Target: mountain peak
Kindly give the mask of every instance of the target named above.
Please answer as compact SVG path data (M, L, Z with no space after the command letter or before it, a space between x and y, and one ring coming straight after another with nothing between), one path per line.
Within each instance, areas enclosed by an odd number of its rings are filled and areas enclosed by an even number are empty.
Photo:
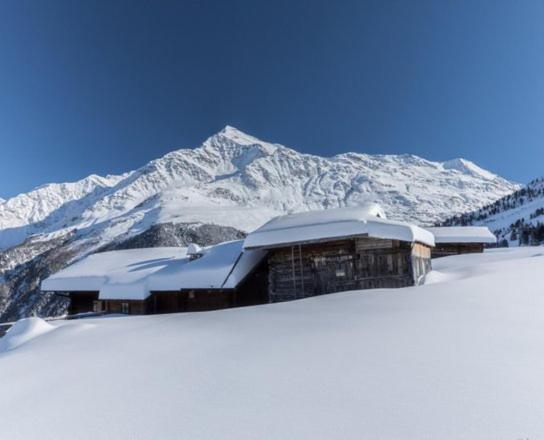
M261 140L240 130L235 127L228 125L226 125L222 130L208 139L204 144L204 146L221 144L223 148L230 149L233 147L242 146L257 146L260 151L268 155L273 154L278 149L278 145L269 143ZM229 142L224 143L225 140Z
M243 132L237 128L228 124L219 132L223 134L234 133L239 133L244 135L248 135L248 134Z
M495 174L483 169L477 165L473 162L466 159L460 158L456 158L442 163L442 164L445 169L452 170L456 170L462 173L474 176L479 176L491 180L492 180L498 177Z
M260 144L264 142L240 130L235 127L227 125L219 132L214 136L219 136L227 138L239 144L243 145Z

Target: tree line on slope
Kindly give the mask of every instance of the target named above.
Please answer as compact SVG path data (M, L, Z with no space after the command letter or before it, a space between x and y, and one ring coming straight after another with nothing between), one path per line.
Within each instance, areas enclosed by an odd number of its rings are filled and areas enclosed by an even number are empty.
M513 210L520 208L532 201L542 199L544 204L544 178L540 178L532 181L525 187L486 206L476 211L467 213L447 219L440 225L447 226L467 226L477 224L483 224L487 223L492 225L492 217ZM544 244L544 223L538 220L544 216L544 207L540 207L527 215L521 212L519 218L508 226L492 230L499 239L498 246L505 247L512 243L516 243L520 245L537 245Z

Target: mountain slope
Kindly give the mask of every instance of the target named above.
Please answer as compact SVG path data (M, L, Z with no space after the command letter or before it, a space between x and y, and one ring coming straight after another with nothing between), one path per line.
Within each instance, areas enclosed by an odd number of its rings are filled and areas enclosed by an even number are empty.
M430 224L456 214L476 209L514 191L520 187L461 159L442 163L433 162L411 155L372 155L349 153L327 158L299 153L286 147L261 141L227 126L223 131L211 137L199 148L174 151L135 171L123 175L104 178L93 176L76 183L48 185L8 200L0 206L0 249L16 245L33 235L58 234L77 229L81 235L101 235L103 245L122 234L136 234L159 222L203 222L221 224L247 230L257 227L271 216L292 211L354 205L366 201L376 201L382 204L390 217Z
M70 206L74 203L79 203L86 199L94 200L104 195L107 189L111 188L131 174L128 173L124 175L104 177L93 175L79 181L71 183L53 184L44 185L29 192L9 199L0 204L0 249L9 247L18 244L34 233L42 233L47 227L47 219L51 224L51 217L57 217L61 219L70 214Z
M234 237L257 227L275 215L296 211L356 205L365 202L379 202L390 218L431 224L458 213L474 210L516 190L520 187L463 159L457 159L442 163L429 161L412 155L374 155L347 153L328 158L300 153L284 146L265 142L228 126L196 148L177 150L123 175L102 177L93 175L78 182L46 185L0 203L0 320L17 317L17 310L32 313L58 313L57 302L48 302L38 295L39 280L53 268L57 269L85 255L107 247L111 249L124 243L156 245L186 242L196 227L209 232L195 235L203 245ZM160 233L160 239L154 240L149 237Z
M532 181L525 187L477 210L453 217L445 221L445 225L485 225L494 231L503 245L532 244L539 244L544 242L544 177Z

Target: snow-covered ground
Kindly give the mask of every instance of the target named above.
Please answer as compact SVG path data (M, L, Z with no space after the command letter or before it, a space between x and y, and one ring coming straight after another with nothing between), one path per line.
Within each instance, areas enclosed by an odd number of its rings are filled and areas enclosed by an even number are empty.
M544 248L522 248L492 251L485 254L451 257L433 261L435 269L424 286L406 289L347 292L293 302L213 312L140 317L118 317L42 323L38 320L20 322L0 343L0 439L13 439L381 439L538 439L544 437L544 291Z

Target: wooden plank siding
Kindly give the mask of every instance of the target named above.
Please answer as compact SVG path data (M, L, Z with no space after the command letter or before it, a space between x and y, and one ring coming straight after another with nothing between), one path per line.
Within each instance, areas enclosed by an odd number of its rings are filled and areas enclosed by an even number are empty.
M435 248L432 249L432 258L438 258L447 256L463 254L472 253L484 253L484 243L445 243L443 244L437 244Z
M412 274L415 285L420 285L424 282L425 276L432 268L431 265L431 248L427 246L423 245L419 243L415 243L412 248L411 262L412 270Z
M202 311L222 309L235 306L236 292L232 289L200 289L198 290L186 290L167 292L152 292L150 296L144 300L129 300L125 299L115 300L105 300L99 301L101 310L107 313L136 315ZM72 296L72 301L78 302L78 294ZM92 302L88 308L84 311L94 311Z
M384 240L364 237L350 239L290 246L269 250L268 260L269 268L269 296L271 302L285 301L328 293L359 289L403 287L421 283L425 275L430 269L430 250L427 246L392 240Z
M147 300L102 300L102 310L108 313L119 314L141 315L149 313L149 306Z

